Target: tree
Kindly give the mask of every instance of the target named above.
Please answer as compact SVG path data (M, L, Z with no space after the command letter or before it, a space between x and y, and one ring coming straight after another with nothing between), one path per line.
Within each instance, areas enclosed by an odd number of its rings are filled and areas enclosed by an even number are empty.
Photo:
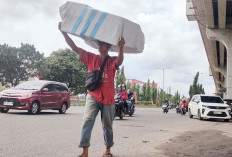
M20 81L26 81L31 77L35 76L35 72L42 66L42 63L44 59L43 54L41 54L38 50L37 52L35 48L33 45L25 44L21 44L21 47L18 48L9 46L5 44L4 45L0 45L0 80L2 85L5 85L10 84L11 86L15 86L19 84Z
M131 82L129 81L127 81L126 85L126 89L131 89L131 88L130 85L131 87Z
M71 90L76 94L80 93L84 93L86 92L85 83L85 79L88 72L88 70L86 66L80 62L80 58L76 54L76 53L69 49L60 49L60 50L52 52L52 54L47 58L46 59L44 63L44 69L40 71L41 78L66 83Z
M137 97L141 96L140 95L140 85L138 84L137 83L136 90L135 89Z
M146 99L146 90L147 86L146 88L146 83L143 84L143 89L142 98L145 102Z
M146 101L150 101L151 99L151 91L150 82L149 78L147 82L146 95Z
M134 83L133 82L132 91L136 91L136 84Z
M157 88L155 86L154 80L152 83L151 93L151 97L153 101L153 104L156 104L157 100Z
M115 87L117 91L117 88L120 83L120 70L119 68L116 72L115 79L116 83L116 87Z
M198 94L205 94L204 89L202 86L202 84L198 84L197 82L198 82L199 73L198 71L194 78L193 85L190 86L189 93L190 99L191 99L193 95Z
M174 102L172 103L177 104L177 102L180 102L180 95L178 91L177 91L174 96L173 100Z
M215 94L219 96L222 98L223 98L223 94L226 92L226 88L223 88L223 87L219 89L218 93Z
M120 82L119 80L120 84L126 84L126 79L124 71L124 66L122 66L121 72L119 78Z

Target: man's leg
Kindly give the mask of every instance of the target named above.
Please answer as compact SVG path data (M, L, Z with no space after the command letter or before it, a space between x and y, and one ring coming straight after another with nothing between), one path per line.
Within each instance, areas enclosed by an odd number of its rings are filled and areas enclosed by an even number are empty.
M86 157L87 155L88 157L88 148L90 144L90 139L92 130L95 120L100 108L99 104L95 100L92 96L88 94L86 98L86 102L84 115L82 125L82 129L81 134L79 147L81 147L83 148L83 152L80 156Z
M106 105L102 104L101 113L101 118L103 130L105 144L106 146L105 154L110 154L110 147L112 147L114 143L113 140L113 122L115 111L115 104L110 105Z

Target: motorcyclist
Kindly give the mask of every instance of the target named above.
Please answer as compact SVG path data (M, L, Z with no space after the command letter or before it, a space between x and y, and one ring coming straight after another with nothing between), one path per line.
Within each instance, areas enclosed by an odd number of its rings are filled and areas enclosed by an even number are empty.
M176 104L176 113L179 113L180 105L180 103L178 101Z
M119 84L117 89L116 94L120 99L123 103L119 103L120 111L121 109L122 113L123 115L125 111L124 110L124 103L123 98L124 100L123 95L123 88L121 84Z
M168 108L169 106L169 101L167 97L164 102L167 106Z
M188 110L188 106L187 102L185 98L183 98L180 104L181 107L182 105L186 108L186 112Z
M125 113L126 112L128 112L128 105L126 99L127 101L128 95L128 94L126 90L126 85L123 84L122 87L122 91L123 89L122 94L122 100L124 104Z
M127 90L128 96L128 100L130 100L128 106L130 109L132 106L131 107L132 103L134 103L134 98L132 101L133 96L133 92L129 89Z

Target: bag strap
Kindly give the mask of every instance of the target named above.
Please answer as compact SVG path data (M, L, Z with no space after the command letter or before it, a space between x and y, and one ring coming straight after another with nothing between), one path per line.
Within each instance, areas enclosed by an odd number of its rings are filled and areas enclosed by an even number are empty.
M107 55L104 60L100 68L100 72L101 70L103 73L104 67L109 57L109 55Z

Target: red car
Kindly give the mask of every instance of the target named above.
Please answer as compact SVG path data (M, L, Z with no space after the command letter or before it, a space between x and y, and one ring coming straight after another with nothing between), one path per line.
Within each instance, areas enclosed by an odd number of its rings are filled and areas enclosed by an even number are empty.
M63 83L51 81L38 80L40 81L27 81L20 84L13 88L4 90L5 91L0 92L0 110L2 113L6 113L11 109L24 110L28 110L28 112L32 114L36 114L40 112L42 110L50 109L59 111L59 113L64 114L66 111L70 106L70 93L67 86Z

